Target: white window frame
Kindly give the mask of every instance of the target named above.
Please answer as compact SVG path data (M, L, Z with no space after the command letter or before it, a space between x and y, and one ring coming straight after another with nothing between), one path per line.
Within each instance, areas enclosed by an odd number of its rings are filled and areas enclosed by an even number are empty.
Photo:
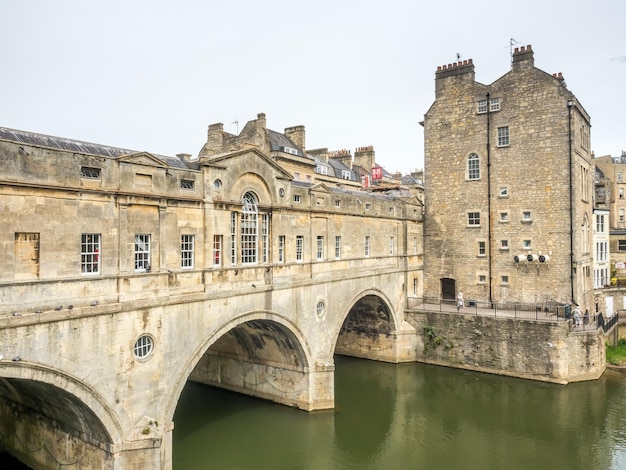
M341 259L341 247L342 237L340 236L335 236L335 259Z
M468 226L473 227L479 227L481 224L480 216L480 212L478 211L474 211L472 212L468 212L467 215L468 217L467 222Z
M317 236L316 239L316 258L319 262L320 261L324 259L324 237L322 236Z
M278 262L280 263L284 263L285 261L285 235L279 235L278 238Z
M507 126L497 127L497 146L500 147L506 147L510 146L510 140L509 127Z
M181 234L181 269L192 269L194 266L195 240L195 236L192 234Z
M599 233L604 233L605 229L605 219L603 214L597 214L596 217L596 232Z
M242 198L242 205L240 227L241 259L241 263L245 265L258 264L259 221L257 201L258 200L255 194L251 192L246 192Z
M231 212L230 230L231 246L230 254L231 260L231 265L237 265L237 212Z
M394 255L395 241L394 237L392 235L389 239L389 256L393 256Z
M298 235L297 237L296 235L296 262L300 262L301 263L303 262L304 242L304 238L302 235Z
M471 153L467 159L467 169L468 173L467 174L468 180L480 180L480 157L475 153Z
M151 234L135 234L134 256L135 262L135 272L150 272L151 268Z
M370 236L368 235L369 236L365 236L364 245L364 256L369 258L371 249L370 242Z
M100 273L101 239L101 234L91 233L83 233L81 236L81 274L89 275L98 274Z
M222 262L223 239L223 235L213 235L213 247L212 258L214 266L221 266Z

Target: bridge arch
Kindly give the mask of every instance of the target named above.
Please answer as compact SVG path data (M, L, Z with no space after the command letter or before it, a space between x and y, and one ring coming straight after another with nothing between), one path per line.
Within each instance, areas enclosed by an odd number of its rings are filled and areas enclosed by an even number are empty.
M342 325L338 325L335 343L335 353L345 355L389 362L397 362L396 345L396 333L399 328L399 321L390 301L383 291L376 289L369 289L359 293L352 298L343 316L337 316Z
M217 329L191 354L178 377L167 402L166 415L171 421L182 392L188 380L192 380L268 399L292 406L299 406L309 399L305 396L299 396L304 390L311 363L310 352L304 336L297 326L282 316L274 312L263 310L245 313L234 318Z
M115 414L100 394L91 387L68 374L40 365L19 361L4 362L0 363L0 430L3 441L7 431L13 429L11 447L28 461L29 455L29 439L38 443L41 448L47 449L49 455L56 463L64 460L63 453L67 447L73 447L77 452L71 456L81 455L84 460L80 465L90 465L90 459L103 458L103 452L110 455L120 451L124 438L122 428ZM66 446L58 444L69 438L74 444ZM37 434L26 432L34 426ZM23 435L18 435L17 429L21 429Z

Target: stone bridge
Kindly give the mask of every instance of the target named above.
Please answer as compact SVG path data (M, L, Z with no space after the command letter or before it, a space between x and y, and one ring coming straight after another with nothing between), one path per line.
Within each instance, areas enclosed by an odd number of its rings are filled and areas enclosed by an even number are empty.
M310 265L301 267L306 278L296 286L248 283L259 268L241 269L236 276L243 278L229 289L183 296L169 295L153 298L28 313L5 315L1 326L3 358L0 362L0 420L3 446L34 468L93 468L122 469L171 468L173 418L181 392L189 379L263 398L305 410L325 409L334 407L334 353L394 362L415 360L415 331L404 321L404 272L388 268L315 274ZM168 274L154 274L152 283L167 282Z

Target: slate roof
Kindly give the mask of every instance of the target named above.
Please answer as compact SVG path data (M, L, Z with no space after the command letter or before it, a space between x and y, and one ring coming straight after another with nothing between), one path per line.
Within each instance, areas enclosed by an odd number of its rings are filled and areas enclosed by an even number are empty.
M288 147L296 150L298 156L311 159L312 158L305 155L301 148L295 145L295 143L285 135L281 133L268 129L267 130L270 143L270 147L271 151L282 151L284 147Z
M52 148L85 154L103 156L114 158L124 155L139 153L139 151L126 149L65 138L0 127L0 139L29 145ZM188 167L177 157L160 155L149 152L147 152L166 162L169 166L183 169Z

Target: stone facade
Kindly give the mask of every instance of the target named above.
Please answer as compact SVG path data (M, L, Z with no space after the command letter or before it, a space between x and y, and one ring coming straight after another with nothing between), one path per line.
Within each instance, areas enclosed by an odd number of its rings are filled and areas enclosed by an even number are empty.
M578 303L584 309L592 303L592 212L593 164L591 160L589 136L589 117L582 106L566 86L562 74L550 75L534 67L533 50L529 45L515 50L510 71L490 85L475 82L474 63L469 60L437 68L435 85L436 98L424 118L425 152L425 296L454 299L458 291L463 291L466 299L500 302L541 303Z
M303 129L293 129L289 136L267 130L260 117L227 149L207 142L199 157L171 157L0 128L0 212L4 216L0 229L0 313L3 341L0 345L0 435L13 437L0 443L34 468L48 467L51 456L30 455L35 442L48 448L59 463L85 462L107 469L171 469L171 436L175 406L187 380L196 380L308 410L334 407L334 353L395 362L415 361L416 334L403 315L409 298L422 296L422 201L408 193L394 195L361 191L330 179L323 182L296 180L283 164L288 157L293 171L297 159L314 168L299 145L304 143ZM270 145L277 140L289 140L299 154L276 158Z

